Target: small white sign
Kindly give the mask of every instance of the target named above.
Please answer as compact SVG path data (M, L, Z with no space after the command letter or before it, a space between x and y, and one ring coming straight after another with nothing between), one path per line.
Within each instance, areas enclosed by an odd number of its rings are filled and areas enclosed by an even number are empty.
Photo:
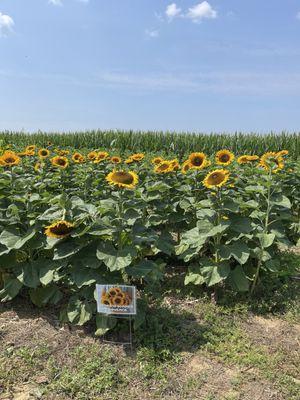
M114 285L96 284L97 298L97 310L99 313L119 315L136 315L136 286Z

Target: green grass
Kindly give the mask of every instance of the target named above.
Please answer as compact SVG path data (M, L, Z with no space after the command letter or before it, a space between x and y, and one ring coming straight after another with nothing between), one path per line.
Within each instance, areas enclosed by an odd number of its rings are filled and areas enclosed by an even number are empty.
M203 151L211 154L218 150L225 148L232 149L236 154L251 153L261 154L267 151L278 151L284 149L289 150L291 157L295 159L299 158L300 150L300 134L297 132L290 133L286 132L278 133L259 134L255 133L241 133L237 132L230 134L221 133L217 135L213 133L209 134L190 132L177 133L173 132L109 131L104 131L97 130L93 131L77 132L62 133L64 134L39 132L32 134L27 134L23 132L0 132L0 144L13 144L20 147L31 144L36 144L40 146L45 146L50 142L56 146L94 149L100 148L123 153L124 152L138 151L162 153L174 153L181 157L190 152L199 151Z

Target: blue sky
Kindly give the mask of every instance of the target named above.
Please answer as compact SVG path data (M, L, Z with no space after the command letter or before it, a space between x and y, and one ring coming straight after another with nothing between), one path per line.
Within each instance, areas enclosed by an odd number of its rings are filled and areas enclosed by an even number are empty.
M38 130L59 131L94 129L113 129L199 131L241 131L300 130L300 0L212 0L208 1L186 0L179 1L145 0L0 0L0 129L34 131Z

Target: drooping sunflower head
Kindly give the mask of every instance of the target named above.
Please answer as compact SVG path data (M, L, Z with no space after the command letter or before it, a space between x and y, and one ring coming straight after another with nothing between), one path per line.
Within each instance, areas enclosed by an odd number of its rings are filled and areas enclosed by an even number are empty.
M69 150L65 150L57 149L54 151L56 151L58 155L62 156L66 156L69 155L70 151Z
M92 161L96 159L97 155L97 152L96 151L92 151L90 152L89 152L87 156L88 160Z
M191 168L190 162L191 161L187 160L182 164L181 172L184 174L186 174Z
M130 156L130 157L132 160L137 162L142 160L145 156L143 153L137 153Z
M68 167L69 163L68 159L66 157L62 156L56 156L51 159L51 161L52 165L61 169L66 169Z
M157 165L164 161L162 157L156 157L152 159L151 162L152 164Z
M176 171L180 169L180 165L177 159L172 159L174 160L170 160L170 167L172 171Z
M204 186L211 189L223 186L227 181L229 178L229 171L222 169L217 169L207 174L203 181Z
M120 188L125 188L132 189L137 185L138 181L138 177L136 173L132 171L127 171L119 170L121 171L114 170L113 172L109 173L106 177L107 182L112 185L114 185Z
M167 173L172 171L172 167L170 161L165 160L156 166L155 165L154 172L157 173L161 174L163 173Z
M10 151L5 151L0 158L0 165L8 167L14 166L19 164L21 160L19 156L14 152Z
M99 163L105 160L109 157L109 153L105 151L100 151L102 152L98 152L96 158L92 161L95 163Z
M201 169L205 167L206 161L206 155L202 152L194 152L196 153L191 153L188 158L191 168L196 169Z
M237 162L240 164L244 164L251 163L258 160L259 158L258 156L254 155L243 155L239 157L238 156Z
M51 152L47 149L43 148L41 149L39 149L38 154L39 158L44 159L48 157L50 153Z
M279 157L282 156L280 157L285 156L286 156L290 153L289 152L288 150L282 150L278 152L277 151L277 156Z
M284 161L282 156L277 156L279 155L275 152L266 152L260 159L259 165L265 169L267 171L271 171L275 173L284 168Z
M25 151L26 155L31 156L35 154L36 146L34 145L30 145L26 147L24 153Z
M85 158L81 153L77 152L73 154L72 157L72 161L76 163L83 163L85 160Z
M217 152L215 157L216 161L217 164L222 165L227 165L231 164L235 157L233 153L228 150L224 149Z
M122 160L121 159L119 156L112 156L110 159L111 162L115 164L117 164L121 163Z
M71 234L74 228L74 224L63 220L59 220L50 225L45 228L45 235L52 238L58 238L58 239L66 237Z

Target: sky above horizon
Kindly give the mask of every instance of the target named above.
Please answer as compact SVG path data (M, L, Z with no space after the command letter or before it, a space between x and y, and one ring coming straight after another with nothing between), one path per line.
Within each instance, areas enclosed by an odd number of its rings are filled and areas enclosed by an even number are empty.
M186 0L179 1L149 0L0 0L0 130L51 131L66 131L96 129L164 130L214 132L251 131L260 132L288 130L300 131L300 0L265 0L212 0L208 1Z

